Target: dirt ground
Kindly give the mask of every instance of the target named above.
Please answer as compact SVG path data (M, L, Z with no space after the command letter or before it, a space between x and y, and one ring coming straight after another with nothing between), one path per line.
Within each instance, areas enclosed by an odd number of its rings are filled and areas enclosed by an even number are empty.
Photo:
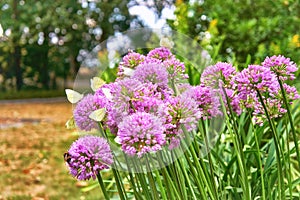
M70 176L63 160L63 153L68 149L70 145L78 136L74 131L65 129L65 124L72 114L72 105L68 103L23 103L19 104L0 104L0 200L5 199L33 199L37 200L48 199L88 199L89 194L81 193L77 186L87 185L85 183L79 183Z

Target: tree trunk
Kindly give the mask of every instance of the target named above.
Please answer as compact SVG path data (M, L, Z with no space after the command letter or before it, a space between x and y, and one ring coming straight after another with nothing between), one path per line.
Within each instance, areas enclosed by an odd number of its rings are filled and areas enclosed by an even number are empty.
M18 91L21 90L21 89L23 85L23 81L21 65L21 47L17 45L14 47L14 51L13 55L15 72L16 80L16 87Z
M13 63L15 71L16 83L16 87L18 91L22 88L23 82L22 72L21 65L21 48L19 44L18 43L19 39L17 33L13 39L14 52L13 53ZM18 14L17 6L19 2L18 0L14 0L13 3L13 13L12 18L17 21L19 17L19 12Z

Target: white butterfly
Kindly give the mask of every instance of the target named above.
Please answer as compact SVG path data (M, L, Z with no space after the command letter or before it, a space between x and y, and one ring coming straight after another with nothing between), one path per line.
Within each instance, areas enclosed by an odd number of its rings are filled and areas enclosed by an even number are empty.
M123 71L124 69L123 74L130 77L134 74L134 70L130 68L124 67L122 67Z
M91 88L94 92L98 89L105 84L105 81L98 77L93 77L91 80L90 78Z
M78 102L82 99L84 95L77 92L71 89L65 89L65 92L67 96L68 101L73 104Z
M74 129L76 127L74 119L74 117L71 117L66 123L65 125L67 129Z
M3 41L7 40L8 38L4 35L4 31L1 24L0 25L0 42Z
M160 41L160 46L169 48L169 49L173 48L174 44L174 42L168 38L166 37L162 37Z
M0 26L0 37L1 37L5 36L2 34L4 33L1 23Z
M106 112L106 109L104 108L100 108L102 109L98 109L92 112L89 116L89 118L90 118L98 122L102 121L105 116Z
M107 99L112 100L113 98L112 93L111 95L110 89L106 88L102 88L102 90L104 94Z

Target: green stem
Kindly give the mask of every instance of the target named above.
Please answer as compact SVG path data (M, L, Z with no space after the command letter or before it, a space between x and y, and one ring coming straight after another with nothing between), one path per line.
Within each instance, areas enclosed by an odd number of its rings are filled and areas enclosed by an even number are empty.
M195 170L194 168L194 164L192 162L190 158L187 154L187 152L185 152L185 156L188 163L191 171L194 177L196 184L200 191L200 195L202 196L202 199L205 199L206 195L206 193L203 185L201 181L199 181L199 177L197 176L199 176Z
M150 192L149 191L148 184L144 175L145 175L143 171L143 170L140 165L139 165L135 162L135 158L134 158L131 160L134 166L135 172L136 175L139 180L140 184L141 182L141 187L143 192L145 196L145 199L152 199L151 196Z
M165 180L168 194L169 194L170 199L180 199L180 195L178 193L174 184L173 185L173 180L171 179L169 174L163 164L163 159L162 152L158 152L158 158L162 173L163 176ZM171 174L173 173L171 172L170 172ZM175 194L176 198L174 196ZM170 167L169 169L171 169Z
M287 100L286 93L283 86L282 82L278 77L278 80L281 90L283 96L283 100L286 107L289 120L291 128L292 133L295 146L297 158L298 164L299 167L300 165L300 154L298 146L298 141L296 136L296 132L295 129L292 115L290 110L290 106Z
M123 182L120 181L120 176L119 172L114 168L116 168L116 164L114 163L112 164L112 168L113 174L115 179L118 192L121 200L123 200L128 199L125 188L124 187ZM101 122L98 123L99 127L99 130L103 138L107 139L107 135L103 128L103 127ZM116 158L113 152L114 161L118 159Z
M119 184L122 182L120 180L118 171L112 168L113 174L116 181L116 184L119 195L121 200L123 200L128 199L126 195L126 193L124 189L123 184Z
M244 154L243 149L241 146L241 144L243 144L238 133L239 133L238 126L236 121L234 118L234 116L232 108L230 104L230 100L228 96L224 87L222 89L225 96L229 111L231 117L229 118L227 114L226 108L224 108L224 114L226 117L227 121L231 121L233 125L233 128L235 132L235 134L233 133L229 127L228 128L229 131L232 138L233 138L233 142L235 147L238 163L244 183L243 183L242 187L246 196L245 199L250 200L251 198L251 191L249 185L250 185L248 179L248 172L246 167ZM229 122L228 126L230 124Z
M207 190L209 195L211 199L216 199L215 196L212 191L212 187L209 180L210 180L210 178L206 176L205 177L205 172L202 171L205 170L206 172L206 167L201 158L198 158L197 154L196 153L194 147L193 149L193 145L190 145L190 147L189 149L191 154L194 161L194 165L196 166L196 169L204 183L207 187ZM187 139L187 144L191 144L191 141L189 137L188 131L186 129L182 124L181 128L183 131L185 135L186 141ZM200 166L199 162L202 163L202 166ZM185 144L183 140L183 144Z
M175 160L173 164L173 170L172 170L174 173L173 177L175 176L177 179L176 183L177 183L179 188L181 192L180 194L182 199L187 199L186 182L183 175L182 174L186 175L185 174L185 168L181 169L179 161L181 159L177 157L173 154L175 153L172 149L171 155L173 160ZM178 158L177 160L175 159Z
M260 171L261 178L262 188L262 200L265 200L266 198L265 190L264 175L264 171L262 165L261 159L261 155L258 139L256 133L257 133L255 129L254 131L255 143L256 144L257 152L259 158L258 159Z
M193 199L197 199L195 195L194 190L191 184L189 175L188 174L181 158L180 158L176 161L178 161L179 166L181 170L181 173L182 171L185 178L185 180L187 184L187 186L190 190L191 194L193 198ZM185 196L187 199L188 194L187 196L186 191L185 192ZM176 153L176 151L178 149L174 149Z
M150 167L148 156L147 155L145 156L146 162L147 174L150 185L151 190L155 200L159 200L159 195L156 188L155 182L153 176L151 172L151 168Z
M104 183L101 176L100 172L98 170L97 176L98 182L102 190L104 196L106 200L109 200L110 198L108 194L104 185Z
M210 176L213 187L214 193L216 199L219 199L216 185L214 178L215 177L214 174L214 169L212 160L209 147L208 145L209 145L207 136L206 127L203 119L201 119L201 121L203 129L202 135L204 139L206 149L209 163L210 171Z
M290 156L287 156L288 162L287 161L288 165L288 168L287 166L288 174L287 172L288 176L287 177L288 181L289 193L291 199L292 197L292 191L293 193L292 186L292 180L291 182L292 177L291 162ZM286 124L285 122L286 130L286 134L287 140L286 138L287 151L287 155L291 155L290 152L289 141L288 136L289 138L288 130L287 126L288 126L286 121L285 119Z
M168 200L165 190L165 189L161 180L161 177L158 170L155 170L154 172L156 176L156 180L160 189L162 198L164 200Z
M277 171L279 176L278 183L279 191L278 189L279 199L285 199L285 192L283 178L283 174L281 162L281 155L282 155L279 141L278 137L277 132L271 119L268 112L267 108L265 104L262 96L259 91L258 89L257 92L257 93L261 102L267 118L270 126L274 141L274 144L276 153L277 165L278 169Z
M134 179L131 167L129 161L128 163L128 159L126 155L124 156L125 158L128 169L130 179L129 180L133 189L134 193L136 199L142 199L141 194L140 196L141 191L140 190L139 183L140 182L136 181L138 183L135 183L135 179ZM137 190L138 187L138 192Z

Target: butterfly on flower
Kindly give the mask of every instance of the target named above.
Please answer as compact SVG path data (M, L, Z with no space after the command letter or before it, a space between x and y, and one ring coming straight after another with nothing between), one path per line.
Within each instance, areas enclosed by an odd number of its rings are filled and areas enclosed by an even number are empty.
M68 163L69 164L71 160L71 157L69 153L67 152L65 152L64 155L64 161Z
M1 23L0 26L0 42L7 40L7 37L2 34L4 33Z

